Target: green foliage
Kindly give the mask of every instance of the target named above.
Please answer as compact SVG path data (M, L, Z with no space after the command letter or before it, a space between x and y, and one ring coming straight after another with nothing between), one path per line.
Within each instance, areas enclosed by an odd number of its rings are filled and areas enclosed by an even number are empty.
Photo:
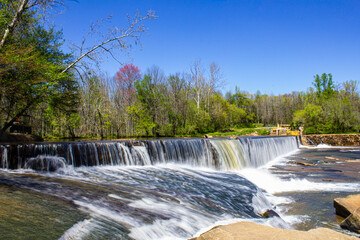
M226 93L225 98L214 88L218 83L213 71L209 80L199 64L193 70L191 80L184 75L174 74L164 78L158 68L153 68L140 80L140 69L132 65L125 65L135 70L136 78L127 79L119 73L116 84L108 84L93 70L86 68L81 80L76 80L71 72L62 73L63 68L73 60L71 55L64 53L61 49L63 41L62 34L51 27L45 27L38 22L39 12L26 10L22 15L14 30L0 51L0 122L5 123L18 114L30 113L35 121L34 125L39 124L40 133L56 136L98 135L125 136L135 135L156 136L195 135L211 132L222 135L244 135L256 132L262 136L271 133L265 128L254 128L291 122L293 130L304 125L304 133L335 133L360 131L360 100L356 81L345 82L342 89L335 90L332 74L314 75L313 87L307 92L286 94L277 96L258 93L250 94L236 87L234 95L230 92ZM0 29L3 34L17 9L18 1L0 0ZM125 75L126 66L120 71ZM240 126L249 128L241 129L233 129Z
M314 77L314 81L313 84L316 90L317 97L320 98L329 99L334 93L334 84L332 79L332 75L329 73L330 74L323 73L320 78L318 74L317 73Z
M38 107L46 105L63 112L67 115L75 114L78 101L78 85L71 73L60 73L66 63L71 60L71 56L62 52L60 48L62 44L62 33L51 28L47 29L42 25L37 22L37 17L34 12L26 11L21 17L21 21L17 24L15 29L5 44L0 50L0 65L1 109L10 119L23 111L31 108L33 111ZM10 21L16 8L16 1L11 2L1 1L2 7L5 7L0 10L0 29L3 34ZM4 118L5 115L0 114L0 118Z
M344 86L344 90L335 91L332 79L332 75L323 73L321 77L318 75L314 76L314 82L313 84L316 89L315 99L311 96L314 96L312 92L308 92L307 102L304 109L299 110L295 112L293 120L298 125L303 124L305 134L325 133L342 133L356 131L356 126L358 126L360 122L360 114L358 106L359 96L356 92L356 82L345 82Z
M128 113L130 114L135 122L136 126L135 130L137 135L139 135L152 136L152 132L156 125L152 120L148 111L148 109L144 108L144 105L139 102L136 103L136 104L127 108Z
M270 130L268 129L263 128L261 129L257 129L258 134L261 135L269 135L270 134Z
M294 121L296 122L304 125L305 129L311 129L312 132L319 133L322 129L323 125L322 120L323 122L323 117L324 115L322 107L317 105L311 104L307 104L305 108L303 110L299 110L295 112L294 117Z

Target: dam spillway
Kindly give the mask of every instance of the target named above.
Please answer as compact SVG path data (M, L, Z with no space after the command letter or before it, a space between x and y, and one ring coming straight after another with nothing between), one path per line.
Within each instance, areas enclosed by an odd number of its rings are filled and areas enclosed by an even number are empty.
M248 167L257 167L263 165L279 156L290 152L298 148L298 142L296 137L246 137L237 139L163 139L131 141L109 141L42 143L11 145L0 145L0 168L17 169L28 168L36 170L49 171L53 171L59 168L67 166L77 167L86 166L104 166L108 165L113 166L117 165L124 166L138 166L164 164L180 164L199 167L203 167L221 170L239 170Z

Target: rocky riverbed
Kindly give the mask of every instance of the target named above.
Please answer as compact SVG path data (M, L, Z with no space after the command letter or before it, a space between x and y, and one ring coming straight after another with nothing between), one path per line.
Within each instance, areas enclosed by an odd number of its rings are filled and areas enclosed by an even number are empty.
M359 223L358 218L360 210L354 213L360 206L360 202L352 201L356 206L352 205L352 210L348 210L347 214L339 214L339 211L334 209L334 199L341 199L345 198L349 195L360 194L360 189L355 188L351 189L352 184L360 183L360 148L340 148L324 146L315 148L302 148L296 153L273 165L267 169L271 175L281 179L281 181L275 181L267 175L263 175L264 179L263 183L255 183L259 186L270 191L279 197L284 197L292 200L277 206L277 211L282 212L282 216L298 216L299 220L292 226L298 231L278 229L251 223L242 222L214 228L194 239L200 240L209 239L266 239L270 237L273 239L358 239L359 233L355 228L344 225L355 225ZM351 214L352 217L345 221Z

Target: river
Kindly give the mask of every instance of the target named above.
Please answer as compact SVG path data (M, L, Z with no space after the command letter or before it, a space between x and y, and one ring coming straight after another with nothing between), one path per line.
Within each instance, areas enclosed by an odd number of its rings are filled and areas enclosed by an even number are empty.
M226 139L176 139L129 141L79 142L47 143L0 146L1 161L0 180L0 236L4 239L188 239L216 225L246 220L283 228L307 230L314 227L325 226L342 232L336 221L332 203L333 198L359 192L360 187L357 167L360 149L354 148L330 148L326 146L311 149L300 146L296 137L251 137L234 140ZM263 219L259 214L267 209L275 209L282 218ZM310 162L315 166L304 166L297 162Z

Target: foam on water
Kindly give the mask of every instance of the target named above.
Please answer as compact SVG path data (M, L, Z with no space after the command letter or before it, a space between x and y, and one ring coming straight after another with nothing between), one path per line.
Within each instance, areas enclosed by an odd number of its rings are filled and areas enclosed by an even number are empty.
M303 145L299 145L299 148L306 149L348 149L353 148L355 147L345 146L334 146L326 144L320 143L322 144L319 144L315 146L309 146Z
M248 168L240 171L241 176L245 177L247 179L252 182L260 188L268 192L273 194L277 193L290 192L297 192L301 191L305 192L316 191L340 191L349 192L360 189L360 183L344 183L312 182L305 179L300 179L292 178L288 180L284 180L270 173L265 169L258 169Z
M84 220L79 222L74 225L63 234L59 239L60 240L80 240L85 238L91 231L96 225L93 219L86 219Z
M186 233L196 232L200 228L205 227L213 223L214 219L228 219L232 217L226 215L212 216L209 213L203 212L183 202L179 204L166 202L161 202L153 199L143 198L143 199L135 201L129 205L142 210L150 211L166 215L170 219L159 219L150 224L131 227L129 236L135 239L185 239L180 235L186 235Z
M105 219L114 225L125 226L129 231L128 236L134 239L188 239L195 233L221 222L239 220L257 221L257 217L253 218L246 217L242 218L233 216L244 214L252 206L253 216L273 206L261 191L257 191L254 186L244 179L238 177L234 172L209 171L185 167L181 165L173 165L171 169L163 166L149 166L145 167L133 166L112 166L77 168L78 174L73 177L84 182L89 181L100 184L107 182L113 182L114 192L107 195L111 199L111 203L92 201L84 199L72 201L84 211L89 213L93 220L89 228L100 229L97 225L101 225L97 219ZM116 193L117 184L124 184L129 185L133 191L136 186L135 197L125 197ZM122 204L126 203L126 209L133 209L129 213L112 209L111 205L117 201ZM160 216L150 221L130 215L133 211L153 216ZM146 182L150 186L142 185L145 189L153 189L153 194L143 194L143 190L139 189L141 182ZM283 221L272 220L273 226L290 227ZM74 232L79 225L75 225L69 232ZM252 199L246 200L246 195L250 196L253 193ZM223 195L223 200L216 196L218 194ZM225 209L233 206L234 210ZM164 192L158 192L165 187ZM91 235L98 234L90 231Z

